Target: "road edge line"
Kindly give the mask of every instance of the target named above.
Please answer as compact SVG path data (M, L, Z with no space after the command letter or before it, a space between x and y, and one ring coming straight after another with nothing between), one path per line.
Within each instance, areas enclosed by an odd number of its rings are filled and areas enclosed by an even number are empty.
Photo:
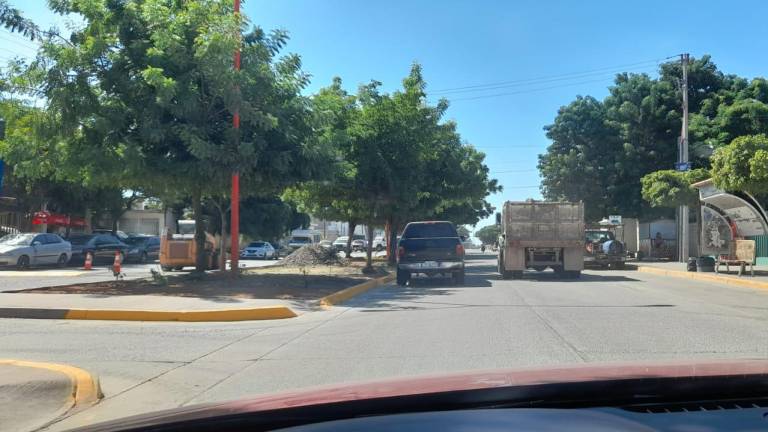
M93 320L126 321L168 321L185 322L244 321L294 318L299 315L289 307L282 305L274 305L254 308L214 310L191 310L172 311L150 310L132 310L70 309L7 308L3 308L6 312L13 311L6 316L0 315L4 318Z
M363 293L371 289L395 280L395 274L389 274L389 275L367 281L363 283L341 290L324 297L319 300L320 306L323 308L327 308L345 301L353 297Z
M0 359L0 365L4 364L23 367L43 369L61 373L70 379L72 390L68 403L68 410L79 408L85 405L93 405L101 399L103 395L98 378L85 370L65 364L8 359Z
M768 289L768 282L761 282L734 278L695 272L689 272L674 270L661 269L649 266L637 265L637 271L646 273L681 278L685 278L709 282L721 283L725 285L729 285L752 288L763 289Z

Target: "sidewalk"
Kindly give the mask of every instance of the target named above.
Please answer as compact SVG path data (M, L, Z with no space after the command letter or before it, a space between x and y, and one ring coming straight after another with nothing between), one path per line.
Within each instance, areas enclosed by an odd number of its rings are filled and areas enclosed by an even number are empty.
M750 276L748 269L742 276L738 276L738 268L732 265L729 273L725 273L725 268L721 267L721 273L707 272L687 272L685 263L673 262L654 262L634 261L627 264L638 266L638 271L657 274L666 276L679 277L747 287L768 289L768 266L762 265L755 265L755 277Z

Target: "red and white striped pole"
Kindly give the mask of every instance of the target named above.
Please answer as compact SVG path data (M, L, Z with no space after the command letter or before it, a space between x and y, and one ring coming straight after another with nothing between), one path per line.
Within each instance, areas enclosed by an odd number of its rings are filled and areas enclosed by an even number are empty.
M231 240L230 251L231 269L233 274L238 274L239 268L239 173L236 169L232 174L231 180L232 184L231 197ZM238 25L238 43L234 55L234 69L239 72L241 63L240 40L239 18L240 8L240 0L234 0L234 13L237 19ZM240 121L238 101L235 106L235 110L233 114L233 126L236 136L236 143L239 143L239 133ZM225 254L225 251L220 252Z

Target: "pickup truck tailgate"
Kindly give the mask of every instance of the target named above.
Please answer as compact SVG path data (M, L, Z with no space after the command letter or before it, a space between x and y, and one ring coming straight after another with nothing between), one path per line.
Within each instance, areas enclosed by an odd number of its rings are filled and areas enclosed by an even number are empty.
M458 238L410 238L406 239L401 239L398 246L404 248L404 253L399 260L402 262L442 261L448 261L460 259L457 255L456 246L460 244Z

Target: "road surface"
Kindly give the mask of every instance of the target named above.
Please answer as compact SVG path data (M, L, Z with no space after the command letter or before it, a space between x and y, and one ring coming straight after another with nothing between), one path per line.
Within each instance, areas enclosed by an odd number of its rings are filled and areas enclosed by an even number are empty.
M415 279L410 287L387 285L373 290L330 310L311 312L293 320L238 323L154 323L78 321L0 320L0 357L68 363L99 374L106 398L98 405L54 425L54 431L85 423L198 402L233 399L251 395L323 384L417 374L493 368L578 364L588 362L700 359L766 358L768 351L768 291L764 291L664 277L629 271L587 271L580 280L555 280L552 273L526 273L525 280L499 280L491 256L470 256L466 286L454 287L448 279Z

